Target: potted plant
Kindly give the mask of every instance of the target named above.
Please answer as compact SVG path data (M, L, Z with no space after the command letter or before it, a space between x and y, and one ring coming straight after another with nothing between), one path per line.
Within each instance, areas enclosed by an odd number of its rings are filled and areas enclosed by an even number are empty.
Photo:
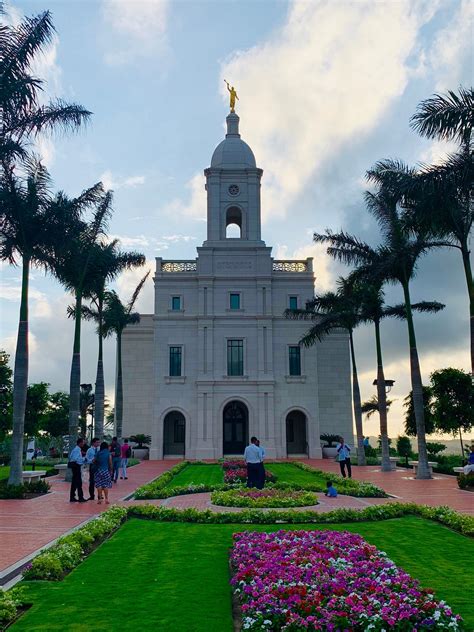
M338 443L340 439L339 435L327 433L320 435L320 439L326 443L322 446L323 458L330 458L334 459L337 454L337 449L335 443Z
M137 434L130 437L130 441L137 444L137 445L132 448L132 457L140 459L145 460L149 459L149 447L148 447L151 442L151 436L143 434Z

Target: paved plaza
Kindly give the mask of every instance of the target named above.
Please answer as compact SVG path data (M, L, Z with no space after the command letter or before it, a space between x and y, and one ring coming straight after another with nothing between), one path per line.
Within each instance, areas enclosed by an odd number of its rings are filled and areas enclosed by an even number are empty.
M48 479L51 485L51 493L31 500L0 500L0 539L2 543L0 550L0 573L4 578L18 563L25 562L37 551L63 534L87 521L92 517L108 509L111 505L99 505L95 502L72 504L68 502L69 484L59 475ZM433 480L413 480L411 470L400 468L392 472L384 473L377 466L353 467L354 479L369 481L381 487L394 498L358 498L343 496L333 499L326 499L323 494L318 494L319 504L314 509L320 513L337 508L347 508L362 509L373 504L385 504L394 500L424 504L432 506L445 505L463 513L474 515L474 494L458 489L455 476L435 475ZM241 511L236 508L211 506L209 493L194 494L159 500L143 501L129 501L125 500L136 488L152 480L180 461L174 460L144 461L128 470L128 480L120 481L112 488L110 495L111 504L148 503L183 509L190 507L220 511ZM332 473L338 473L338 464L329 460L308 459L304 462L313 467Z

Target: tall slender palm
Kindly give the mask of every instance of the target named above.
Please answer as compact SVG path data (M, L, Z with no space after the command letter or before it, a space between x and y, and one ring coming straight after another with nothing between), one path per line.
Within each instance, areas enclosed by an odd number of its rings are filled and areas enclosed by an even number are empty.
M25 18L17 25L2 24L0 30L0 161L10 159L16 156L25 156L25 144L28 139L43 131L53 131L59 129L73 131L87 121L91 113L79 105L73 103L69 104L59 99L52 101L45 105L41 105L41 95L44 89L44 81L35 76L33 65L51 41L55 32L50 12L46 11L36 16ZM0 3L0 15L3 11L3 3Z
M37 267L51 270L54 266L54 251L67 241L69 227L77 221L80 214L94 198L96 194L95 189L90 189L74 200L68 200L60 193L54 196L51 192L52 183L48 172L37 158L27 158L24 163L21 175L15 167L4 165L0 172L0 258L15 265L21 261L22 271L20 314L16 349L14 375L13 418L13 427L11 465L9 484L14 485L21 483L24 425L24 419L28 378L28 331L29 327L28 306L30 267Z
M108 243L96 243L93 261L94 270L93 282L89 297L90 305L82 307L82 316L87 320L92 320L97 323L98 345L98 357L95 390L95 413L94 420L95 424L94 435L102 440L104 429L104 411L105 389L103 361L103 319L104 303L107 284L115 278L123 271L144 265L146 260L143 254L136 252L124 252L119 250L119 241L116 239Z
M363 320L361 314L362 297L359 289L342 277L338 279L338 289L336 293L330 292L317 296L306 304L306 309L293 310L287 309L284 316L293 319L312 320L314 323L300 342L305 346L309 347L320 341L333 330L345 329L349 332L349 337L352 371L352 396L358 448L357 452L358 458L358 465L366 465L363 441L363 433L360 390L353 337L354 330Z
M123 385L122 362L122 337L123 331L127 325L134 324L140 322L140 314L133 311L135 304L142 289L151 271L148 271L141 280L135 289L131 298L127 304L122 303L119 297L115 291L106 292L104 306L105 304L103 329L105 337L115 333L117 341L117 352L116 356L117 360L115 398L115 434L120 439L122 434L123 416Z
M384 365L383 364L381 334L381 321L387 317L406 318L406 310L405 305L389 306L384 304L384 294L381 282L364 283L363 288L362 318L366 322L374 323L377 366L377 377L376 381L377 387L377 408L380 419L380 430L382 454L382 471L391 471L387 415L389 405L386 397ZM412 311L435 313L443 309L445 305L435 302L429 302L425 301L411 305ZM356 280L359 275L357 269L352 276Z
M427 235L421 230L415 231L412 223L398 205L399 199L380 185L376 193L367 192L365 197L368 209L377 221L382 235L382 244L374 248L355 237L344 232L335 233L327 229L325 234L314 234L314 240L319 243L329 243L328 254L350 265L357 265L361 274L381 282L400 283L403 289L409 342L411 378L417 426L417 435L419 458L418 478L431 478L428 462L425 433L421 374L412 309L410 290L410 282L416 272L419 258L438 243L427 239Z
M93 264L98 241L104 236L111 213L112 193L108 192L104 193L100 184L101 195L95 206L91 220L87 222L81 221L63 248L57 252L54 273L67 290L74 294L74 318L75 324L70 379L69 447L69 451L73 448L77 433L80 411L80 396L81 364L80 360L81 338L82 304L84 296L88 296L94 287L96 270Z

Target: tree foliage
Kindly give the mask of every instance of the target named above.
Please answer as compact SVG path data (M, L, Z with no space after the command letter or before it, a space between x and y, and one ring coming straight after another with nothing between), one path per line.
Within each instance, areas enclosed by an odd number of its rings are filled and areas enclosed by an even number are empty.
M416 421L414 412L412 391L410 392L404 400L405 415L404 422L405 431L407 435L415 437L417 433L416 430ZM428 436L435 432L435 426L431 409L432 393L430 386L423 386L423 395L425 424L425 431Z
M431 375L432 411L434 423L437 431L456 434L460 431L468 432L474 427L474 390L470 374L455 368L447 368L436 371Z

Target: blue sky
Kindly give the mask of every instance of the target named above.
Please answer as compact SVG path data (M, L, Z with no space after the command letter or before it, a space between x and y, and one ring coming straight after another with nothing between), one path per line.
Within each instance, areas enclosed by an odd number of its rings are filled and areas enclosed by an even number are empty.
M283 2L223 2L136 0L52 1L16 2L11 10L11 20L50 8L59 35L36 69L48 82L48 94L79 102L94 112L90 125L76 136L43 140L38 145L57 186L72 195L100 180L115 191L111 233L121 238L123 247L144 251L152 267L154 257L192 258L205 236L205 202L202 171L208 166L213 149L222 138L227 107L224 78L237 86L242 137L251 145L264 174L262 182L263 236L276 258L314 257L318 291L328 290L345 270L331 261L311 240L313 230L345 228L374 243L378 240L376 226L363 207L364 173L378 158L399 157L410 163L440 159L450 148L418 137L409 127L409 119L420 101L435 92L472 84L472 8L469 2L454 0ZM461 263L458 254L439 251L424 258L414 288L414 298L446 302L444 314L417 318L423 374L448 365L468 369L468 303ZM49 381L53 389L67 389L73 327L64 314L69 299L58 284L35 270L31 285L31 381ZM394 436L401 430L401 401L409 389L406 333L403 323L385 323L383 330L387 376L397 380L389 429ZM18 311L19 271L3 266L0 300L2 337L9 352L14 351ZM364 399L373 394L374 358L372 331L368 327L357 334ZM91 325L84 326L82 382L95 382L96 343ZM113 393L114 347L111 340L106 345L107 392ZM140 276L141 271L119 279L118 290L127 298ZM143 312L152 311L153 289L149 282L138 305ZM396 303L402 298L397 288L387 288L387 301ZM377 434L377 419L367 422L367 433Z

